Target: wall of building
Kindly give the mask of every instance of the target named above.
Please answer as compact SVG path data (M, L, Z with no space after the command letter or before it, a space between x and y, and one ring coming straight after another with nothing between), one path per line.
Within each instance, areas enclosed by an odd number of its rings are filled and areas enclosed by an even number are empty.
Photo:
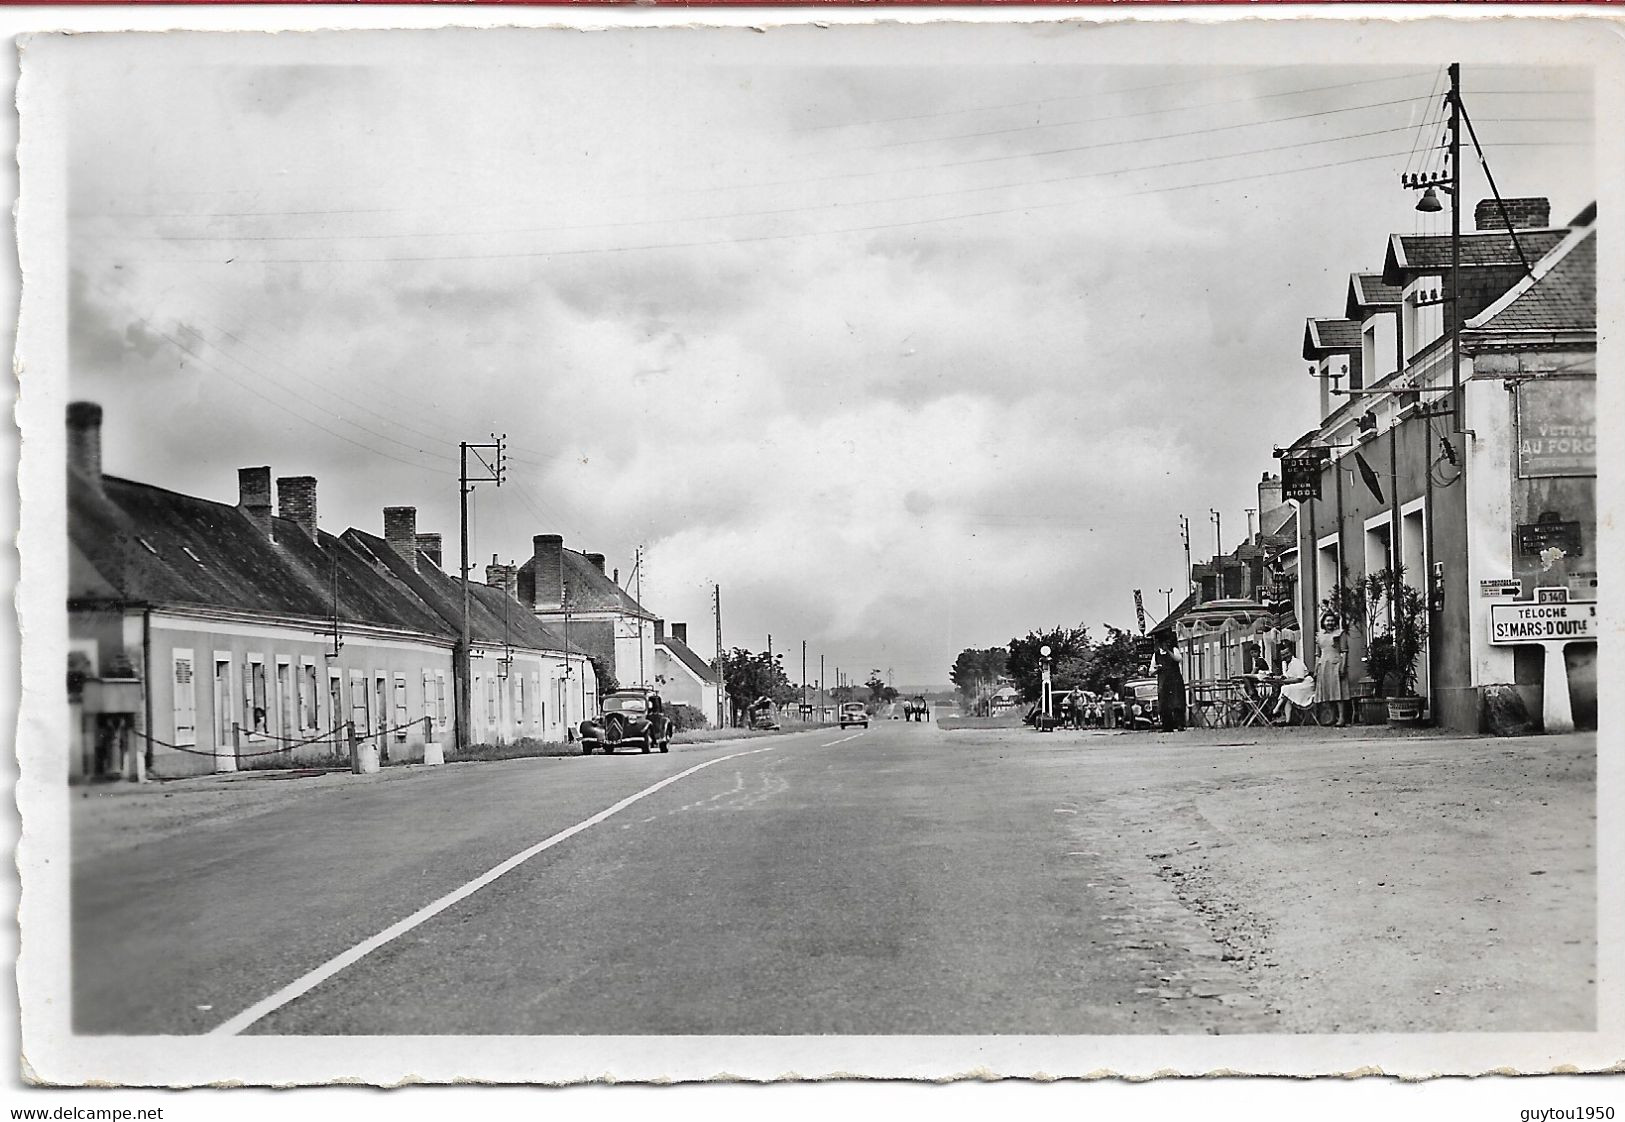
M498 664L503 652L493 649L476 649L471 658L471 743L504 744L526 738L559 744L567 740L569 729L579 722L589 705L596 709L597 685L590 665L578 657L567 663L562 653L513 650L506 671Z
M1391 428L1366 436L1331 462L1322 474L1321 498L1300 507L1300 551L1318 559L1317 542L1336 534L1341 542L1342 581L1351 584L1396 558L1407 567L1406 581L1427 595L1433 562L1442 562L1446 593L1441 611L1432 616L1425 675L1436 721L1448 727L1476 731L1479 717L1473 682L1468 635L1472 612L1464 594L1467 586L1465 492L1455 469L1442 464L1432 484L1428 472L1442 449L1437 436L1448 429L1448 422L1435 422L1431 433L1428 420L1412 409ZM1330 594L1329 582L1319 563L1302 566L1302 596L1299 613L1305 652L1314 652L1321 604ZM1363 675L1366 642L1350 628L1348 669L1351 692ZM1376 473L1383 496L1380 502L1362 482L1352 451L1358 451ZM1422 517L1404 515L1419 502ZM1420 532L1422 543L1412 540Z
M151 769L156 776L172 776L278 763L348 762L349 746L344 726L352 721L379 745L381 758L421 761L427 736L421 719L427 714L433 719L433 734L443 745L453 743L453 671L450 642L373 637L348 632L337 658L329 658L331 639L308 627L188 619L178 615L155 613L152 620L150 688L154 739ZM217 660L224 662L223 709L216 699ZM186 666L176 660L190 651L190 708L186 703ZM378 706L378 680L384 681L384 705ZM256 689L256 665L263 667L263 685ZM190 736L183 726L188 710L193 718ZM240 728L234 745L231 724ZM333 689L335 671L338 691L336 706ZM444 683L444 707L438 693Z

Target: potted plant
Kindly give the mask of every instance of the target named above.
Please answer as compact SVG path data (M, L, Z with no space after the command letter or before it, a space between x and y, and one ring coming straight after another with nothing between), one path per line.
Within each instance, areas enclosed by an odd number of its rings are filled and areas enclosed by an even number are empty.
M1390 606L1391 622L1387 637L1390 641L1392 687L1386 691L1389 723L1419 724L1425 701L1416 692L1420 663L1428 633L1427 605L1422 593L1403 579L1403 566L1393 566L1371 575L1378 581Z

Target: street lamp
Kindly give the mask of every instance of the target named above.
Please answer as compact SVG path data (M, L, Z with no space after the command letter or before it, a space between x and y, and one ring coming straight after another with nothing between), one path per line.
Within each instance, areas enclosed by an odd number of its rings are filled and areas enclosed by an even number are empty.
M1041 708L1043 716L1047 718L1052 716L1051 646L1045 644L1040 647L1041 663Z

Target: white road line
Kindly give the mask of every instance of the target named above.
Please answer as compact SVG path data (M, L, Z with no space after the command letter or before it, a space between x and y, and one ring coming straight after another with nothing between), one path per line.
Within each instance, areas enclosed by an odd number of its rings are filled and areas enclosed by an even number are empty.
M371 953L470 896L540 853L609 818L642 799L684 778L713 765L753 754L775 750L779 745L774 745L733 753L694 766L651 785L572 826L555 834L509 858L479 876L330 960L211 1030L208 1035L236 1035L271 1013L301 996Z
M858 732L850 735L841 739L818 746L820 747L829 747L844 743L862 736L864 732Z

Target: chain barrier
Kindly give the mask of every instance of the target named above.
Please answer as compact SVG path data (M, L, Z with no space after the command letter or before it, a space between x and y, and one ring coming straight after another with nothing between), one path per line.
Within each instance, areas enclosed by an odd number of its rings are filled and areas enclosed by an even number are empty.
M346 722L315 736L297 740L268 733L256 732L248 734L251 738L265 738L284 742L282 746L265 751L255 752L232 751L232 758L241 760L285 754L300 746L321 743L333 743L342 752L348 752L347 738L339 741L338 737L353 728L353 722ZM147 733L142 736L149 745L161 747L187 754L217 759L222 755L218 750L206 750L169 743ZM402 724L358 734L358 739L389 735L423 725L432 719L431 715L426 715Z

